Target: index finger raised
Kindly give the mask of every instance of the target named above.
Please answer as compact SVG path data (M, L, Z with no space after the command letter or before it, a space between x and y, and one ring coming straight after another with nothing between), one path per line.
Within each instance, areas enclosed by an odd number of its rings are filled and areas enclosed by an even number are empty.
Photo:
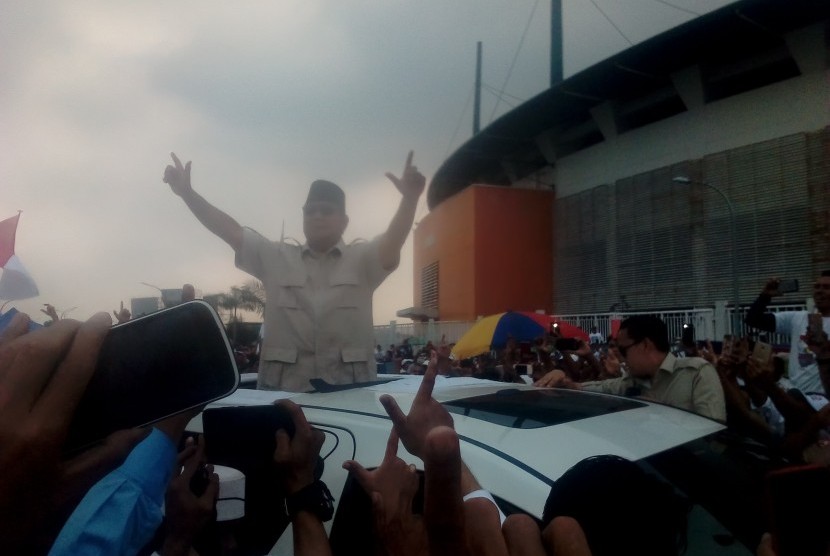
M411 167L414 154L414 151L410 150L407 157L405 165L405 171Z
M413 403L423 402L431 398L434 387L437 374L437 365L429 364L423 376L422 381Z

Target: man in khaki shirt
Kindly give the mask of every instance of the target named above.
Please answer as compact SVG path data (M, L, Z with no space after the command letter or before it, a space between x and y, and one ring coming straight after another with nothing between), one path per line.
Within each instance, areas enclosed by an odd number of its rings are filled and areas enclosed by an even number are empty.
M312 389L308 379L319 378L338 384L367 381L377 377L373 353L372 296L375 289L398 266L401 249L413 224L417 203L425 187L425 178L412 163L410 151L401 177L385 174L402 194L401 202L386 231L372 241L347 245L341 239L349 221L345 208L345 195L341 187L321 179L312 183L303 209L306 243L301 246L271 241L251 229L243 228L231 217L213 206L192 189L190 177L191 162L185 165L171 152L174 164L166 166L164 179L203 225L230 245L235 250L237 266L262 280L266 289L265 332L260 359L258 389L308 391Z
M628 376L600 381L577 383L570 381L561 370L553 370L537 382L536 386L557 386L618 395L635 396L688 410L710 418L722 421L726 420L725 400L720 380L714 367L703 359L695 357L677 358L671 354L667 328L660 318L648 315L637 315L622 321L617 339L618 349L625 360L629 372Z

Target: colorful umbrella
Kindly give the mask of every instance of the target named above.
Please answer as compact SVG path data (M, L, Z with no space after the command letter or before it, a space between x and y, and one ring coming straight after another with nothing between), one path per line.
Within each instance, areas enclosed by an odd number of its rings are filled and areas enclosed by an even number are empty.
M550 323L554 322L549 316L535 313L515 312L506 312L485 317L476 322L459 340L455 345L451 354L456 358L464 359L492 350L504 348L509 336L520 342L532 341L548 332Z

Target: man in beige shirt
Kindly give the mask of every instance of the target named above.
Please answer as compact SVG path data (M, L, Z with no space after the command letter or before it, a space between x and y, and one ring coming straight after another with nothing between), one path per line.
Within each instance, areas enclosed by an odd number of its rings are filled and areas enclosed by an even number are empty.
M349 222L345 207L345 195L342 189L331 182L319 180L312 183L303 209L306 243L301 246L271 241L251 229L242 227L231 217L213 206L192 189L190 177L191 162L185 165L171 152L174 164L166 166L164 180L185 203L201 223L235 249L237 267L261 279L266 289L265 334L261 351L258 384L259 389L308 391L312 389L308 379L319 378L337 384L367 381L377 377L373 353L372 296L375 289L398 266L401 249L413 224L417 203L425 187L425 178L412 163L410 151L401 177L386 174L402 195L401 202L386 231L372 241L346 245L341 238Z
M720 380L714 367L703 359L696 357L678 358L671 354L666 324L656 316L638 315L622 321L617 339L618 348L625 361L629 372L628 376L605 380L580 383L571 382L561 370L553 370L537 382L536 386L557 386L618 395L635 396L688 410L710 418L726 421L725 399Z

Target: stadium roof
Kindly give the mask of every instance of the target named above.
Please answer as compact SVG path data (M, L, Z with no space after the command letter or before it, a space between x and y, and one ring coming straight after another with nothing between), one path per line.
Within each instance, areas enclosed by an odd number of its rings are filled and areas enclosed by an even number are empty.
M830 0L743 0L714 11L672 29L630 48L572 76L507 113L467 141L444 162L434 176L427 193L428 207L432 209L444 200L474 183L506 186L547 166L554 160L603 141L605 137L591 111L608 102L613 112L617 132L623 133L687 110L672 77L688 67L699 67L704 89L704 102L710 102L801 74L787 46L785 36L788 32L830 19ZM540 138L543 134L547 149L540 148Z

